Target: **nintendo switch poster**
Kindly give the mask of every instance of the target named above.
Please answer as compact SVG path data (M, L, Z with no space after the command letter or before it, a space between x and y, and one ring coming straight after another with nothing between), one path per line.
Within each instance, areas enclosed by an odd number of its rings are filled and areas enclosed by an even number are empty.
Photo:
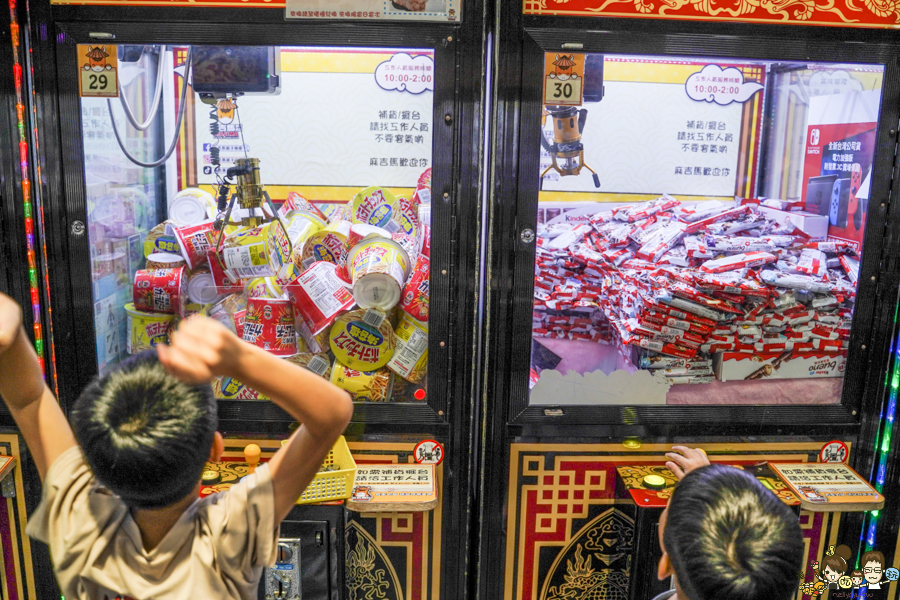
M876 126L879 113L881 90L871 90L810 97L802 192L802 199L808 212L829 217L828 239L850 242L857 250L861 249L868 205L868 186L863 185L870 176L873 162Z

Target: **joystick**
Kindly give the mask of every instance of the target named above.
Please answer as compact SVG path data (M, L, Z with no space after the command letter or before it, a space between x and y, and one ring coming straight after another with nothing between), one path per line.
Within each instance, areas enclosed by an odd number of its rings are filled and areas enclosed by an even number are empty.
M859 164L852 164L853 170L851 176L849 195L848 214L852 214L855 228L858 232L862 227L863 211L862 202L857 198L857 194L860 190L862 181L861 174L861 168Z
M259 446L255 444L250 444L245 447L244 452L245 460L248 466L248 474L253 474L260 461L261 450Z

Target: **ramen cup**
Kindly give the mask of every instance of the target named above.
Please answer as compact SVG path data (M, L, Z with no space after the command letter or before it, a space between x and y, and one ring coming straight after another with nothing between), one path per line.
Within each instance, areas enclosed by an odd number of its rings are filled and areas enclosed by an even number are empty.
M214 397L221 399L236 400L270 400L265 395L247 386L233 377L226 376L216 380L213 386Z
M294 323L294 308L288 300L267 298L249 298L245 314L242 333L242 339L259 347L277 356L292 356L298 352L297 338Z
M290 212L296 210L301 210L310 213L327 222L327 217L321 211L321 210L299 193L293 191L288 193L288 197L279 210L280 216L285 216Z
M199 224L215 216L216 202L210 193L198 188L187 188L177 193L168 208L169 217L179 225L183 227Z
M177 240L174 235L166 233L167 229L174 225L170 222L162 222L150 229L145 238L143 248L145 257L149 257L152 254L159 253L180 254L180 248Z
M331 383L351 394L354 401L362 401L381 402L387 400L390 382L391 372L385 368L372 371L361 371L352 369L335 360L331 373Z
M301 352L296 355L285 359L290 363L301 366L326 379L330 379L332 368L332 363L328 353L321 353Z
M364 189L357 193L351 203L351 222L376 226L386 229L391 233L402 230L396 220L399 209L396 198L392 193L381 187L373 186Z
M225 246L221 251L225 267L241 278L270 277L280 277L290 261L292 245L279 221L273 221L258 227L241 229L227 236L224 242Z
M294 246L300 245L316 232L320 231L326 227L327 221L313 213L301 210L296 210L288 213L284 219L290 240Z
M185 266L185 261L180 254L160 253L153 253L146 258L146 269L172 269Z
M220 262L219 257L216 253L214 248L210 248L207 253L207 260L210 272L213 278L217 293L222 294L228 294L238 292L242 292L244 288L242 281L233 273L227 273Z
M186 284L185 267L174 269L137 270L135 273L133 288L133 302L136 309L142 311L175 314L179 312L181 304L185 302L186 292Z
M175 318L174 314L154 313L137 310L133 303L128 303L124 307L126 313L128 334L126 342L126 347L128 354L134 354L168 342L168 334Z
M299 261L295 260L295 264L299 264L302 269L308 269L314 262L325 261L337 265L343 269L346 264L349 247L348 241L351 231L351 225L349 221L340 220L331 223L326 227L310 236L304 244L299 256Z
M416 238L419 225L418 212L419 199L414 196L412 200L402 197L397 198L397 205L399 209L395 218L401 228L401 232Z
M382 311L376 309L352 311L338 318L330 329L329 340L330 348L339 362L350 368L365 371L374 371L386 365L393 353L395 347L394 332L390 322Z
M350 232L348 236L348 244L351 249L364 240L371 237L375 237L390 238L392 234L383 228L364 224L355 224L351 224Z
M429 315L429 304L430 282L429 278L430 260L426 255L419 255L414 268L402 291L398 307L420 322L427 322Z
M377 237L364 240L352 249L348 258L348 269L354 297L361 308L380 308L387 311L392 308L399 302L401 291L405 283L411 267L408 253L398 244L392 240Z
M428 332L427 325L416 320L407 313L403 313L400 322L395 330L395 338L396 348L390 360L387 364L388 368L401 377L413 383L418 383L422 381L427 373L428 355Z
M193 269L206 263L207 257L207 252L210 247L214 247L216 233L213 226L213 221L207 221L202 223L185 227L174 227L174 235L178 242L182 256L187 264L188 268Z
M342 313L351 309L355 302L345 283L337 274L338 266L328 262L316 262L296 280L287 285L285 289L298 314L314 336L334 323L335 319Z
M215 281L212 275L209 271L202 270L191 273L187 285L187 295L190 301L195 304L210 304L218 301L220 297Z

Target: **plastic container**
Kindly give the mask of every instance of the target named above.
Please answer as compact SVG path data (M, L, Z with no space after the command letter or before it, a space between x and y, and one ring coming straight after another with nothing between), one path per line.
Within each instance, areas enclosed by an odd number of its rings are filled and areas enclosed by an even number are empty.
M298 500L296 504L309 504L346 499L350 497L356 473L357 467L344 437L340 435L323 462L322 468L338 468L331 471L319 471ZM281 445L285 445L288 440L283 440Z

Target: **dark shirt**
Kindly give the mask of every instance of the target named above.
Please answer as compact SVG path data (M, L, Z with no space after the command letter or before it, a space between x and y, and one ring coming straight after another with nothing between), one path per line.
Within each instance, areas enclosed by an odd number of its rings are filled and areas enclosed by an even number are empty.
M669 590L667 591L662 593L656 596L653 600L666 600L670 598L675 595L676 591L677 590Z

